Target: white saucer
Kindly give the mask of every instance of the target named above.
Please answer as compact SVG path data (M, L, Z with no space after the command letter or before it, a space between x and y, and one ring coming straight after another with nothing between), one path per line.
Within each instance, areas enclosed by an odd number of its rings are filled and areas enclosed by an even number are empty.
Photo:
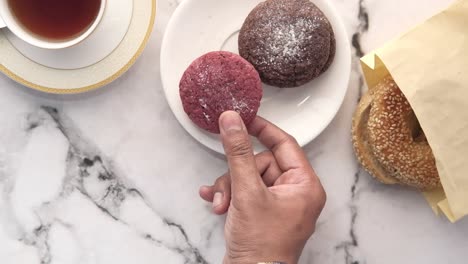
M26 57L34 61L47 67L59 69L77 69L87 67L100 61L109 55L118 46L125 36L132 20L133 10L133 0L112 0L108 2L103 17L95 31L86 39L82 42L74 46L65 49L57 50L51 50L39 48L29 44L19 38L10 31L7 31L5 35L14 47Z
M220 153L224 152L218 135L211 134L200 129L189 119L183 109L179 94L179 82L183 73L193 60L207 52L218 50L225 50L237 53L237 37L244 20L250 12L262 0L185 0L180 5L169 22L162 45L161 56L161 73L164 90L169 104L176 117L181 124L194 138L207 147ZM264 97L259 111L259 115L271 121L295 137L302 147L315 138L325 129L335 116L343 101L347 90L351 68L351 51L347 35L343 24L337 12L328 0L312 0L329 19L334 29L337 45L337 50L335 59L329 70L317 79L302 87L289 89L283 89L275 88L264 85ZM256 152L263 148L256 142Z
M57 51L44 50L32 47L13 36L8 30L0 30L0 71L12 79L28 87L45 92L61 94L79 93L99 88L118 78L130 68L144 49L152 31L156 12L156 0L113 0L108 2L106 13L97 29L90 38L73 47Z

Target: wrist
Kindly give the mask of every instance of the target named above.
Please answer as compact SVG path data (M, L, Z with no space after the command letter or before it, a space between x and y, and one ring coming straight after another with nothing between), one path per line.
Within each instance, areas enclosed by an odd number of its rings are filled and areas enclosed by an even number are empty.
M226 255L224 259L223 264L297 264L298 262L298 257L292 256L283 256L285 257L277 256L268 256L264 257L256 256L247 257L249 256L243 257L231 257L227 255Z

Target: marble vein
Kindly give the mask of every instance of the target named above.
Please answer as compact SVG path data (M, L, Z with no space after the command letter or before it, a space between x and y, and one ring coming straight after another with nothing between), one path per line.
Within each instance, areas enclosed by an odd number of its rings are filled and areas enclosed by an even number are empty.
M359 3L358 12L358 20L359 22L357 30L352 36L352 45L355 51L355 56L357 60L358 60L365 55L361 43L362 36L369 30L369 14L365 5L365 0L359 0L358 5ZM358 99L360 99L363 94L364 80L361 75L359 78L359 95ZM355 69L358 73L361 70Z
M368 31L369 29L369 15L367 9L366 9L364 0L359 0L358 16L359 24L356 32L353 34L352 39L352 44L355 50L355 55L359 58L360 58L365 55L362 49L361 40L362 35Z
M120 210L122 205L128 197L139 200L150 208L143 196L136 188L129 187L129 183L118 177L112 168L112 164L103 160L103 154L99 152L96 147L87 142L76 132L77 130L69 120L58 112L55 108L45 106L41 108L50 115L57 125L59 129L70 142L70 151L68 157L68 167L71 172L73 184L77 189L100 209L104 213L113 219L126 225L130 225L120 217ZM166 244L163 240L153 239L159 235L149 231L139 230L134 226L129 226L140 234L140 236L145 239L151 238L150 240L184 256L186 263L197 263L206 264L208 263L197 248L193 246L183 227L169 219L160 216L154 211L155 216L160 217L162 221L167 227L172 229L174 235L182 238L185 243L177 246ZM78 173L72 173L78 167Z
M356 228L356 223L358 215L358 208L356 202L358 194L358 186L360 178L360 170L354 174L354 180L353 184L351 188L351 199L349 203L349 208L351 215L350 227L349 232L349 240L342 242L335 248L344 250L345 256L344 264L363 264L367 262L364 260L358 260L356 254L359 248L358 240L355 228Z
M185 263L196 263L207 264L208 262L197 247L192 244L183 226L155 212L139 190L133 187L131 181L125 178L105 155L94 145L83 137L70 119L63 115L55 108L43 105L39 110L27 116L26 130L33 135L43 127L58 130L66 140L68 153L66 154L65 171L61 186L55 195L53 191L48 195L37 195L40 199L40 204L22 201L21 191L25 192L29 189L18 190L14 189L4 194L4 198L7 203L14 199L17 205L25 202L28 207L23 210L22 214L29 217L25 225L20 224L23 220L16 207L11 217L17 224L16 228L20 231L17 239L26 245L35 247L41 264L48 264L55 263L49 242L49 233L52 227L57 221L61 221L54 209L76 192L93 204L101 212L108 217L132 230L136 235L158 247L162 247L182 257ZM142 212L146 214L150 220L143 225L137 219ZM25 171L22 176L32 176L31 171ZM32 214L26 211L32 207ZM24 178L24 182L31 180Z
M348 205L350 213L350 219L348 236L348 240L342 242L337 245L335 249L344 251L344 264L362 264L366 263L365 259L361 256L359 256L359 245L356 229L356 222L358 218L357 196L359 191L358 186L361 174L360 165L356 163L357 170L354 174L354 180L350 189L350 200ZM359 59L365 54L362 48L361 41L362 36L369 30L369 15L365 4L365 0L358 0L358 25L356 30L352 36L352 45L354 49L355 62L353 66L354 67L353 71L360 72ZM363 77L360 75L357 80L358 84L358 102L363 94L364 86L365 86Z

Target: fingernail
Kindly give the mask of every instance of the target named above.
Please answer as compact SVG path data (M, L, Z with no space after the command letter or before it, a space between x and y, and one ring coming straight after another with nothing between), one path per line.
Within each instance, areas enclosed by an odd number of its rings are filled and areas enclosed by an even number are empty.
M237 112L231 111L227 111L222 114L220 120L221 125L220 123L221 128L225 131L238 131L242 130L243 124L243 122L240 116Z
M214 194L213 203L213 208L215 208L222 204L223 198L223 193L219 192L217 192Z

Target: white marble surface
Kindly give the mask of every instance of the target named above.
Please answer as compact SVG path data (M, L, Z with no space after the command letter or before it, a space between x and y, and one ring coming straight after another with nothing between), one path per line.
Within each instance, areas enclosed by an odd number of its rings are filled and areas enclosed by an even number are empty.
M168 20L179 3L175 0L159 0L156 26L148 47L134 67L116 82L98 91L78 96L54 96L33 92L0 75L0 264L35 264L220 263L224 252L224 243L222 235L223 218L212 215L209 206L200 200L197 193L199 185L210 183L227 168L223 158L201 147L178 124L168 107L161 88L158 63L161 38ZM301 263L385 264L396 263L465 263L468 258L468 219L450 225L446 219L435 217L420 194L406 188L381 186L358 168L350 143L351 116L363 87L357 61L358 56L374 48L428 17L449 4L453 0L329 0L334 2L342 15L354 45L354 69L346 100L335 120L319 138L305 148L328 193L328 203L319 221L317 231L304 251Z

